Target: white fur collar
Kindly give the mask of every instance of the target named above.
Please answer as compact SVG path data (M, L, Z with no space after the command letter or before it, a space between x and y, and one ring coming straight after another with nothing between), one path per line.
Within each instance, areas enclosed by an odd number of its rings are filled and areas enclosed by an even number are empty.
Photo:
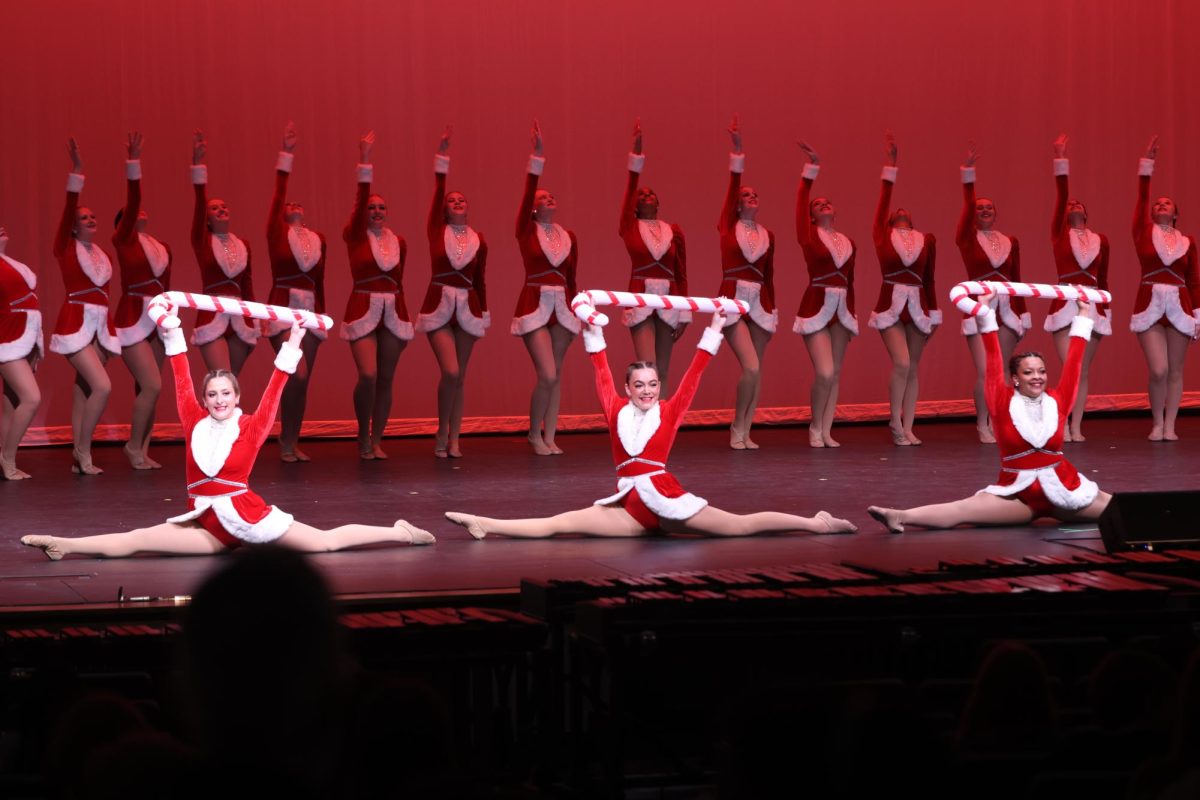
M673 232L669 223L661 220L650 220L638 219L638 225L641 238L649 253L655 261L660 261L672 244ZM655 238L654 233L658 233L658 238Z
M740 219L735 224L736 237L740 248L748 263L752 264L758 261L768 250L770 243L769 231L763 226L753 222L749 226ZM757 235L751 236L751 229Z
M112 274L112 265L108 256L99 245L94 243L90 249L80 240L76 238L75 242L77 259L82 270L95 286L104 287L110 281Z
M36 289L36 275L27 265L1 253L0 258L7 263L21 276L28 287L32 291Z
M1056 431L1058 426L1058 404L1048 392L1044 392L1039 399L1041 405L1042 417L1040 422L1034 419L1028 410L1026 401L1019 392L1014 391L1009 404L1010 417L1019 434L1033 447L1043 448Z
M922 254L925 238L923 233L914 229L903 229L893 227L891 230L890 239L893 247L898 256L905 267L911 267ZM907 241L903 231L906 230L909 234Z
M225 421L218 421L208 414L194 426L192 433L190 447L193 458L203 473L210 477L216 477L223 467L240 432L240 419L243 411L239 408L234 410L233 415Z
M631 402L619 410L617 417L617 433L623 448L629 456L635 457L641 454L649 441L658 430L661 420L660 404L656 403L650 410L643 412Z
M376 264L383 272L389 272L400 263L400 246L399 239L390 228L384 227L379 235L368 229L368 238Z
M231 233L223 237L214 233L211 237L211 247L214 257L226 278L233 278L245 270L249 258L247 246L240 238Z
M840 269L848 260L853 252L853 245L849 238L833 230L828 230L817 225L818 237L832 257L836 267Z
M152 236L139 231L138 238L148 263L155 278L161 277L166 270L170 259L169 254L165 246Z
M1079 266L1086 270L1099 254L1101 245L1100 236L1085 227L1081 229L1071 228L1068 234L1074 256ZM1083 236L1079 235L1082 230Z
M977 242L994 269L998 268L1007 261L1011 253L1012 242L1009 237L996 231L990 231L991 236L981 230L977 230ZM997 246L993 249L993 243Z
M552 266L557 267L563 263L570 253L572 245L568 232L560 225L556 223L544 224L537 221L536 225L539 242L544 254Z
M459 244L459 238L456 234L454 225L446 224L444 228L443 241L446 255L452 267L456 270L461 270L475 259L480 246L480 240L476 231L469 226L465 226L465 241L461 255L458 254Z
M302 272L307 273L320 262L321 252L321 243L320 238L315 232L301 225L288 225L288 240L291 251L296 262Z
M1176 228L1170 227L1175 237L1175 245L1173 249L1168 246L1166 234L1161 225L1155 223L1152 227L1152 241L1162 263L1166 266L1170 266L1187 252L1190 242L1189 238Z

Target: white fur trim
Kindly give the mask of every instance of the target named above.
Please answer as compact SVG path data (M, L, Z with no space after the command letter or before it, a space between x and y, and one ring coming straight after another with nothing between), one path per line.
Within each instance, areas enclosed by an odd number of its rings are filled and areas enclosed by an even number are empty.
M461 256L457 255L458 241L453 226L446 224L443 230L443 243L445 252L452 267L456 270L461 270L475 259L480 247L480 239L477 232L468 225L465 232L466 240Z
M1093 319L1087 316L1079 315L1072 321L1069 336L1081 338L1085 340L1090 340L1095 324Z
M240 433L240 421L244 412L239 408L235 408L230 417L223 421L218 421L209 414L196 423L192 431L190 442L190 451L194 461L203 473L210 477L216 477L223 467Z
M976 317L970 317L964 320L964 333L968 335L978 333L978 334L997 332L999 328L997 316L994 310L989 310ZM975 323L972 330L968 332L966 329L966 322Z
M153 334L156 327L155 321L147 315L146 310L151 298L140 297L142 310L134 324L126 327L116 327L116 333L117 339L123 348L133 345L142 341ZM180 331L180 336L184 335Z
M358 183L373 183L373 164L356 164L356 177Z
M598 325L590 324L583 327L582 332L582 336L585 350L588 354L592 354L604 351L607 346L603 331L603 327Z
M570 254L572 247L572 242L568 231L557 223L547 223L536 222L536 230L540 246L547 260L552 266L556 267L562 264ZM555 233L555 238L558 243L557 254L552 245L551 230Z
M400 263L400 250L399 237L389 228L383 227L378 235L372 230L368 230L368 240L377 266L384 272L389 272Z
M793 326L793 332L804 336L825 329L836 316L837 320L854 335L859 334L859 327L857 319L850 313L847 303L847 297L848 291L846 287L825 287L824 292L824 299L822 307L817 314L810 317L796 317Z
M527 166L527 173L537 176L541 176L543 174L545 165L545 159L546 158L530 154Z
M976 230L976 236L978 244L992 266L998 268L1007 261L1011 254L1012 246L1011 238L997 231L990 231L992 237L982 230ZM993 237L998 246L997 251L992 248Z
M319 235L315 232L302 225L289 225L287 237L290 248L297 265L302 272L306 273L310 271L319 263L321 255L321 241Z
M960 166L960 176L962 184L971 184L975 183L976 177L976 169L973 167Z
M735 223L735 234L740 248L748 263L752 264L758 261L766 253L770 246L770 235L768 230L762 225L752 221L753 228L758 234L751 240L750 229L743 221L739 220Z
M1146 309L1131 316L1129 329L1138 333L1146 331L1165 316L1174 328L1185 335L1190 337L1194 335L1198 321L1181 306L1181 292L1184 287L1174 285L1157 283L1152 286L1151 299Z
M1169 266L1186 254L1191 244L1190 239L1176 228L1170 227L1176 238L1176 246L1174 250L1169 249L1166 240L1166 233L1161 225L1155 224L1152 227L1152 241L1156 251L1164 266Z
M869 327L879 330L884 330L898 323L903 310L907 306L909 314L918 330L927 335L931 334L934 328L941 324L941 312L936 310L926 314L921 305L922 287L913 285L893 284L892 289L891 303L888 309L883 312L872 312L868 322Z
M420 332L430 332L445 326L453 318L461 329L477 338L482 337L491 323L490 312L484 311L482 317L476 317L471 313L468 301L469 289L462 287L441 286L442 292L438 307L433 312L419 314L415 323L415 331Z
M25 264L4 254L0 254L0 258L20 274L29 289L32 291L36 290L37 282L36 274Z
M1004 325L1016 334L1019 338L1024 336L1026 332L1032 328L1032 318L1028 311L1018 316L1012 309L1009 295L992 295L983 301L992 310L997 322ZM962 332L967 336L990 331L983 327L981 321L977 328L976 317L966 317L962 323ZM998 327L990 329L998 330Z
M215 259L223 274L228 278L233 278L241 273L246 269L249 258L249 251L244 241L234 234L230 233L223 237L217 234L210 234L211 249Z
M142 176L142 171L140 159L126 160L126 180L141 180Z
M638 219L637 222L641 238L651 256L658 262L669 249L673 240L673 231L669 223L662 220L650 220ZM656 239L651 231L655 230L651 225L657 225L658 239Z
M1140 158L1138 165L1138 175L1146 177L1150 176L1153 174L1155 162L1154 159Z
M724 337L720 330L706 327L702 333L697 348L705 351L715 357L718 352Z
M411 322L400 320L395 308L396 297L389 293L371 293L368 310L359 319L342 323L340 334L342 339L353 341L373 332L382 324L388 330L399 339L407 341L414 337L414 329Z
M450 157L439 153L434 156L434 173L443 175L448 174L450 165Z
M67 192L78 194L82 191L85 183L85 175L78 173L69 173L66 188Z
M1045 318L1043 327L1045 331L1052 332L1066 328L1072 324L1077 315L1077 311L1073 302L1068 302L1055 312ZM1093 335L1112 335L1111 320L1108 310L1101 312L1097 311L1096 306L1092 303L1089 307L1089 316L1094 322Z
M1009 403L1009 414L1015 428L1025 441L1036 448L1043 448L1057 430L1059 415L1058 404L1048 392L1044 392L1037 398L1043 412L1040 422L1031 415L1023 395L1014 390Z
M175 328L169 329L163 328L159 328L159 335L164 345L165 355L170 356L180 355L187 352L187 347L186 338L181 328Z
M1053 172L1054 176L1065 176L1069 175L1069 159L1063 158L1055 158L1053 161Z
M286 373L290 375L294 374L304 354L302 349L298 346L293 346L284 342L277 353L274 362L274 367L278 370Z
M260 335L260 329L256 326L251 326L246 317L218 313L210 323L197 327L193 330L192 343L198 346L210 343L224 336L231 329L240 340L251 346L255 345Z
M740 174L744 172L745 166L745 153L730 153L729 168L730 172Z
M113 270L111 260L105 251L95 242L90 249L81 241L75 238L75 248L77 260L82 270L92 283L98 287L104 287L111 279Z
M883 180L892 183L896 182L898 175L898 167L885 165L882 169L881 178Z
M143 232L138 232L139 243L155 278L161 277L165 272L170 262L169 252L165 246L155 238Z
M1036 481L1040 482L1043 493L1052 504L1059 508L1076 511L1086 508L1094 501L1099 491L1097 484L1080 473L1080 485L1074 490L1067 489L1053 468L1046 467L1041 469L1022 470L1012 484L1004 485L990 485L980 491L999 496L1011 496L1017 494L1030 486Z
M280 151L277 157L276 170L287 173L291 173L294 165L294 153L284 151Z
M644 450L646 445L658 430L661 424L661 411L660 404L656 402L649 410L643 412L630 402L620 409L617 415L616 425L618 438L627 454L632 457L639 456Z
M912 252L909 253L901 230L907 230L893 227L890 233L890 240L893 248L905 267L909 267L918 260L923 250L925 235L921 232L914 229L906 229L911 231Z
M628 156L628 171L640 174L643 170L646 158L644 154L635 154L631 152Z
M564 286L541 286L538 308L523 316L513 318L509 331L514 335L524 335L548 324L552 314L561 326L577 335L583 327L580 319L569 309Z
M820 172L820 165L809 162L805 164L802 170L802 179L811 181L816 179Z
M709 504L707 501L689 492L675 498L668 498L662 495L653 484L651 475L640 475L632 477L622 477L618 479L618 492L612 496L595 501L593 505L611 505L619 503L629 491L637 491L640 498L650 511L661 518L675 520L688 520Z
M208 173L207 166L203 164L191 165L190 170L191 180L193 185L206 185L208 182Z
M841 268L849 259L854 252L854 245L850 238L833 230L828 230L822 227L817 227L818 237L831 256L837 269Z
M632 327L655 315L676 330L681 324L690 323L692 319L692 312L688 310L672 309L655 309L647 307L632 307L624 309L622 316L623 324L628 327ZM666 295L670 293L670 281L662 278L646 278L644 282L644 293L651 294Z
M52 333L50 347L52 352L64 355L72 355L90 344L93 340L97 341L103 349L114 355L119 355L121 350L120 341L108 332L108 306L87 303L82 305L83 313L83 320L80 328L69 334Z
M1067 234L1069 238L1073 255L1078 265L1085 270L1095 261L1101 249L1101 237L1085 227L1081 230L1085 232L1086 241L1081 241L1081 237L1075 228L1070 228Z
M252 544L264 544L272 542L282 537L294 522L294 517L273 505L265 518L256 523L250 523L241 518L229 497L195 498L195 510L170 518L168 522L178 523L196 519L206 510L211 508L223 527L229 534L242 541Z
M289 296L287 304L289 308L315 311L316 296L313 290L288 287ZM288 320L277 320L273 321L262 321L264 335L273 336L291 329L292 323ZM328 332L314 329L307 329L306 336L313 336L322 341L327 339Z
M41 312L35 309L15 313L24 313L26 317L25 329L21 336L10 342L0 343L0 364L27 358L35 348L40 358L44 353L44 341Z
M749 309L748 318L770 333L776 332L778 327L778 310L776 309L769 313L765 311L761 301L762 284L750 281L738 280L736 284L735 299L741 300L746 303ZM730 316L726 321L723 327L727 328L735 324L741 318L737 316Z

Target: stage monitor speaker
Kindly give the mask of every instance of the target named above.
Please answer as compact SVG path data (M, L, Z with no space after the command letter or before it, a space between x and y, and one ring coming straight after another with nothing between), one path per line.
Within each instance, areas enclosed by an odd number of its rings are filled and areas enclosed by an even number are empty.
M1167 491L1163 492L1132 492L1116 493L1099 519L1099 527L1106 551L1184 549L1200 548L1200 491Z

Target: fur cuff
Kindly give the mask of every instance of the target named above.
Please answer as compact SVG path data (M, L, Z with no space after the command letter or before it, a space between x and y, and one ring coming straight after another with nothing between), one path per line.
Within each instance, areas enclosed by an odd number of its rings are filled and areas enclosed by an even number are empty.
M448 174L450 165L450 157L439 153L434 156L434 173L443 175Z
M373 183L373 164L360 164L356 165L357 183Z
M276 168L277 171L289 173L292 171L294 162L294 155L295 154L283 151L279 151L277 159Z
M135 159L126 161L126 179L132 181L141 180L142 176L142 172L140 160Z
M724 337L721 331L710 328L705 328L697 347L707 352L712 356L716 356Z
M996 311L989 309L982 314L977 316L977 329L979 333L986 333L997 332L999 328Z
M643 169L646 158L644 154L636 154L632 152L628 154L628 171L635 173L641 173Z
M1071 323L1070 336L1082 338L1086 340L1091 338L1095 322L1092 318L1084 316L1076 316Z
M75 173L70 173L68 177L66 189L68 193L73 193L77 194L81 192L85 181L85 177L83 174Z
M971 184L975 183L976 177L976 169L973 167L960 166L960 176L962 184Z
M806 163L802 171L802 179L812 181L818 177L820 170L820 165L812 163Z
M207 165L201 164L199 165L192 165L190 168L191 180L193 185L206 185L208 181Z
M606 349L606 343L602 327L597 325L589 325L583 328L582 334L584 342L585 351L590 354L600 352Z
M1053 172L1054 176L1065 176L1069 175L1069 159L1063 158L1055 158L1053 161Z
M164 344L165 352L166 356L172 356L186 353L187 349L186 338L181 328L177 327L172 329L160 328L159 333L160 338Z
M745 165L745 153L740 153L736 154L732 153L730 155L730 163L729 168L731 173L743 173Z
M1155 163L1154 159L1140 158L1138 165L1138 175L1144 177L1150 177L1153 173Z
M299 362L303 356L303 350L299 347L293 346L286 342L281 347L275 358L274 363L275 368L290 375L296 371Z
M898 168L894 166L885 166L882 169L881 180L892 183L896 183L898 172Z
M541 176L543 174L546 158L534 155L530 155L527 167L527 173L537 176Z

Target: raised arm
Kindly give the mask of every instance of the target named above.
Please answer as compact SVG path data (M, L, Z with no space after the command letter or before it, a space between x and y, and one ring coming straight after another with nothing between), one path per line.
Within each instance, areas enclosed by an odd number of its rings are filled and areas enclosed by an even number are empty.
M448 152L450 144L451 128L447 126L439 142L438 149L434 161L435 185L427 222L427 234L432 243L436 237L441 236L444 226L444 209L446 190L446 177L448 173L450 162Z
M285 209L288 181L294 162L294 149L299 138L294 123L289 122L285 129L279 154L277 159L274 189L267 224L268 241L280 236L286 236L287 228Z
M137 218L140 212L141 192L141 172L140 156L143 140L141 133L135 132L127 136L126 149L127 153L126 168L127 187L126 202L118 225L113 237L113 241L126 242L132 241L136 236Z
M1068 231L1068 223L1066 209L1069 193L1068 177L1069 171L1069 162L1065 155L1065 149L1068 137L1062 133L1054 142L1055 157L1053 163L1053 167L1056 185L1056 200L1053 213L1050 232L1052 240L1056 240Z
M532 228L533 224L533 206L540 176L544 170L545 160L544 155L544 146L539 123L534 119L531 133L532 139L532 152L529 159L524 189L518 211L515 227L515 234L519 239L525 237Z
M193 134L193 148L191 172L191 178L194 189L194 209L191 230L191 242L194 250L198 251L204 246L207 197L206 189L207 179L207 168L204 162L206 151L206 142L202 132L198 128Z
M269 436L279 408L281 396L290 376L294 373L303 354L299 345L306 331L297 324L293 324L288 340L281 346L274 362L274 369L258 405L247 421L249 425L249 432L257 447L261 447Z
M372 129L360 138L360 159L356 168L357 176L357 187L355 203L350 220L347 225L344 238L351 239L360 239L366 236L368 225L368 202L370 197L373 178L373 167L370 159L373 146L375 142L375 134Z
M974 142L969 142L968 153L964 163L960 168L960 175L963 186L963 205L956 231L956 244L961 247L969 243L971 238L975 235L974 216L976 199L975 188L976 171L974 166L978 156L977 148Z
M741 176L744 170L745 158L739 126L738 116L735 115L728 130L731 137L730 170L730 178L717 229L722 233L727 233L733 230L737 224L738 216L737 208L741 185Z
M718 351L724 338L722 330L726 317L719 313L714 315L708 326L703 332L692 360L680 381L673 395L663 403L673 409L677 420L681 422L684 415L689 408L699 387L701 377L704 370Z
M66 196L63 213L53 241L53 252L56 257L64 253L70 243L74 226L79 196L84 184L83 166L77 143L73 137L68 142L68 152L72 160L73 167L67 181Z
M873 223L873 238L877 248L885 245L889 238L888 222L892 192L898 173L897 167L898 149L893 134L889 131L885 137L885 158L881 176L881 191Z
M585 324L583 330L584 346L592 361L596 391L607 418L625 403L617 393L606 354L606 344L602 326Z
M179 418L186 431L191 429L207 413L197 398L191 376L187 352L186 338L181 328L167 329L159 329L159 334L164 344L165 353L169 358L174 378L176 406Z
M1093 330L1094 322L1087 314L1088 302L1077 301L1077 315L1071 323L1068 351L1059 380L1054 390L1054 394L1058 399L1063 413L1072 408L1075 403L1086 346Z
M1005 367L998 335L998 324L995 310L988 309L985 313L977 317L979 329L985 350L986 373L985 388L986 400L989 412L993 418L1008 401L1011 390L1007 385L1005 379Z
M808 160L803 169L798 191L796 210L796 228L798 241L803 246L809 246L815 237L815 233L809 208L811 197L811 190L816 177L819 173L819 158L814 150L806 142L799 142L799 145L806 155Z
M1158 148L1158 136L1154 135L1150 141L1145 155L1139 161L1137 194L1132 223L1132 232L1135 240L1140 238L1150 225L1149 198L1150 182L1153 171Z
M622 237L637 223L636 210L637 196L640 174L644 166L645 158L643 151L643 138L639 119L635 122L632 147L628 157L628 177L619 220L618 232Z

